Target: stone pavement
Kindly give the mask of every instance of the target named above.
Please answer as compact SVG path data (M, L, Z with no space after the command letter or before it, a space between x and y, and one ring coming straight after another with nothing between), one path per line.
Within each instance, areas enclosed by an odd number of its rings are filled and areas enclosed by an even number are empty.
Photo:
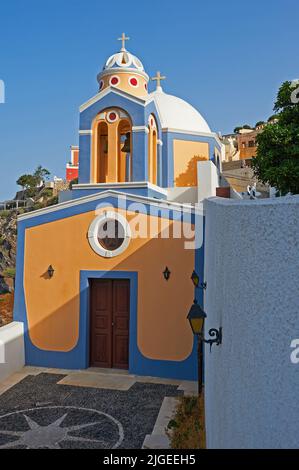
M146 437L148 449L153 445L162 448L168 448L168 443L164 431L171 416L178 396L196 389L196 383L148 377L139 377L120 371L109 371L102 369L90 369L82 371L72 371L27 367L0 384L0 448L102 448L106 449L121 448L126 449L142 447Z

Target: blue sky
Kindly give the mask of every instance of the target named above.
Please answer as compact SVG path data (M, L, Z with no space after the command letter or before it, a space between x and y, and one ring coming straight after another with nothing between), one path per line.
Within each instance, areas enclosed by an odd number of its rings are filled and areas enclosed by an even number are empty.
M1 170L0 200L14 196L17 177L41 164L58 176L64 176L65 165L69 158L69 145L78 143L78 106L97 92L96 76L107 57L118 50L119 44L116 40L124 30L130 38L127 48L143 61L146 71L152 76L158 69L168 77L163 86L165 91L186 99L201 112L215 131L229 132L237 125L246 123L254 124L259 120L268 118L272 113L273 102L279 86L284 80L298 78L299 0L282 0L241 2L236 0L135 1L113 0L106 2L99 0L4 0L0 7L0 77L6 84L6 104L0 104L0 154Z

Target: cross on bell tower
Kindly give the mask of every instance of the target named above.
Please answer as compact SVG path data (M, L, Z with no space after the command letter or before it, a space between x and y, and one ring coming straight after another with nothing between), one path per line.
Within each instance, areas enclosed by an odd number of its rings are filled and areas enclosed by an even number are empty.
M153 76L151 79L152 80L157 82L157 86L156 89L158 90L162 90L161 84L161 80L165 80L166 78L166 76L161 76L161 74L159 70L154 78Z
M122 36L117 40L122 41L122 46L121 51L126 51L125 44L126 41L131 39L124 34L126 33L122 33Z

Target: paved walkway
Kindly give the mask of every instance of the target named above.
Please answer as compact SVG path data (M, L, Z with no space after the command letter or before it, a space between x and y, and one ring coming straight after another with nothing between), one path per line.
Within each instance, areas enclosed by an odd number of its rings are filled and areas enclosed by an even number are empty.
M109 449L118 448L129 449L141 448L145 440L150 441L149 436L153 433L163 434L166 421L170 417L177 397L183 394L194 394L197 385L193 382L184 382L159 378L134 376L122 371L109 371L101 369L89 369L85 371L73 371L25 367L22 371L12 376L0 385L0 448L100 448ZM163 440L166 448L167 441Z

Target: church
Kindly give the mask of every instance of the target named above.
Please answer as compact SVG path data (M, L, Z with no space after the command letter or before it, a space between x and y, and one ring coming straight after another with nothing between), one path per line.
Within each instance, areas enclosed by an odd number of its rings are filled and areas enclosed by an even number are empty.
M90 367L123 369L132 374L170 378L194 380L197 374L196 343L186 316L194 299L203 302L203 290L195 287L191 278L193 272L204 283L204 216L200 200L211 195L208 188L219 174L224 150L217 133L213 132L201 114L187 102L163 91L161 83L165 77L158 72L154 79L157 90L149 92L149 77L140 60L126 49L127 36L122 34L120 51L109 57L97 77L99 91L80 107L78 160L79 178L69 191L62 192L57 205L20 215L18 221L17 267L15 295L14 320L24 323L26 364L64 369L85 369Z

